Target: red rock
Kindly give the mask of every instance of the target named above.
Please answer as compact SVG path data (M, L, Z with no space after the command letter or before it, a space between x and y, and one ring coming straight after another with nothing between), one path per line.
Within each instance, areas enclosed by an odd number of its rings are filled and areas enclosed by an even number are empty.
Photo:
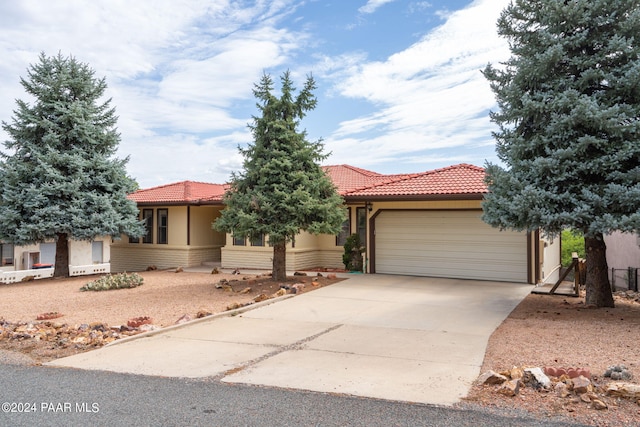
M39 314L36 318L36 320L48 320L58 318L63 316L64 315L58 312L47 312L49 313L45 313Z
M150 324L152 323L152 319L150 317L146 316L142 316L140 317L132 318L127 321L127 326L131 327L132 328L137 328L144 324Z

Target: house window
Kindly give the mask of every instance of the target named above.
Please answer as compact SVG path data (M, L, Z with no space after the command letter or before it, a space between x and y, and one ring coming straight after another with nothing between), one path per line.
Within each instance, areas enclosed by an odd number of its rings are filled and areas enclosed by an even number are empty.
M97 264L101 264L103 261L103 242L101 241L93 241L92 244L92 263Z
M233 239L233 245L236 246L246 246L246 240L244 236L235 236L234 234Z
M362 245L366 247L366 234L367 212L367 207L358 207L356 210L356 233L359 235Z
M0 261L2 266L14 265L14 245L6 243L0 243Z
M265 246L265 239L264 234L260 234L260 235L255 237L251 239L251 246Z
M153 243L153 209L143 209L142 213L142 217L144 221L145 227L145 233L142 240L143 243L149 244Z
M168 209L157 209L157 220L158 224L157 229L157 244L168 244Z
M347 215L347 219L343 222L341 230L336 237L336 246L344 246L345 243L351 232L351 223L350 219L351 213L351 208L348 208Z
M40 243L39 247L40 253L39 262L43 264L50 264L55 265L56 251L56 242L51 242L49 243Z
M129 239L129 243L132 244L136 244L140 243L140 239L139 238L135 238L130 236ZM113 240L112 241L113 243Z

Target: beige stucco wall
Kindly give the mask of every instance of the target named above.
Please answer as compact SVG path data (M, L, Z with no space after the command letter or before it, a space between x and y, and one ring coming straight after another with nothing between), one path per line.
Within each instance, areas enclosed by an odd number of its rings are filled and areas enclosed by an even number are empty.
M195 246L210 245L224 245L226 235L213 229L212 224L216 218L220 217L221 208L212 206L191 206L190 209L190 244Z
M331 268L343 268L342 258L343 248L339 247L333 250L320 250L316 248L299 248L297 244L295 248L288 246L286 253L286 270L291 271L309 269L318 267ZM268 246L264 247L255 247L225 246L221 252L221 264L222 268L256 269L263 270L272 270L273 248Z
M187 206L168 207L168 244L177 246L187 245ZM154 233L157 233L157 209L155 212L155 220L156 220Z
M225 234L212 229L211 224L220 214L221 207L213 206L156 206L146 208L154 210L153 243L130 243L126 236L113 243L111 251L111 268L112 272L133 271L141 271L150 266L155 266L160 269L173 268L180 266L185 267L199 266L206 262L220 262L220 249L225 243ZM157 244L157 209L168 209L168 244Z
M212 246L197 246L151 245L113 245L111 253L111 272L136 271L145 271L149 266L154 266L159 269L166 269L180 267L189 267L200 266L205 262L220 262L220 247Z
M343 246L336 246L336 238L332 235L314 235L303 231L295 239L295 245L288 243L286 254L286 270L293 271L319 267L332 268L343 268L342 260ZM251 246L247 240L247 246L234 246L232 236L228 233L227 240L228 244L221 249L221 264L223 268L250 268L270 270L272 266L273 248L268 245L268 237L264 246Z

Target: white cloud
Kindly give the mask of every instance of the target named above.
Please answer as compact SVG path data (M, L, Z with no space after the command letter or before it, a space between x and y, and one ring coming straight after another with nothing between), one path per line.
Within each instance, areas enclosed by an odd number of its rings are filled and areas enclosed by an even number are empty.
M299 7L293 0L246 2L197 0L106 0L53 2L45 0L0 2L0 52L3 58L0 68L0 120L9 121L17 99L28 99L19 82L30 65L37 62L39 53L72 55L95 70L97 78L106 77L108 87L107 92L119 116L118 127L122 137L120 148L121 157L130 156L129 173L141 182L155 185L176 180L191 179L227 181L231 168L239 169L237 145L252 140L245 129L251 115L241 104L253 105L251 88L265 70L283 66L305 40L307 36L280 27L277 22ZM8 137L0 129L0 141Z
M145 188L165 183L181 181L187 179L208 182L221 183L228 182L232 172L241 169L243 160L236 147L251 140L251 136L247 133L236 132L222 137L210 138L203 140L189 134L182 134L174 133L170 135L149 134L139 139L139 143L127 146L128 150L121 157L131 154L128 166L129 173L136 179L141 187ZM164 165L162 168L148 168L154 164Z
M348 61L343 69L335 73L337 89L342 96L367 100L378 107L374 113L342 121L326 145L336 156L343 152L342 146L357 146L356 153L371 159L383 159L426 150L461 146L467 144L487 145L494 127L486 111L494 106L495 102L488 83L480 71L489 63L503 60L509 57L508 45L496 34L495 23L506 0L479 0L469 7L451 14L446 22L406 49L391 56L384 61L356 62Z
M47 55L72 54L95 69L97 77L106 77L110 97L119 117L118 126L122 139L119 151L121 157L130 156L129 171L143 187L188 179L223 183L243 162L236 148L253 140L246 126L255 110L252 89L264 71L278 73L289 67L298 86L311 71L319 83L318 93L335 109L320 117L314 112L305 123L317 126L313 131L325 137L326 151L332 151L329 163L350 163L362 166L409 163L468 158L465 154L445 153L448 146L461 151L491 145L490 124L485 110L493 106L493 97L480 70L488 63L508 58L507 45L496 37L495 23L499 13L509 0L477 0L464 10L451 13L441 25L411 45L382 61L371 61L377 46L354 47L352 51L343 51L341 40L332 38L328 17L295 16L295 11L313 3L285 0L232 1L228 0L68 0L61 2L45 0L0 1L0 92L0 120L10 121L16 98L26 99L18 80L43 50ZM394 0L368 0L359 10L357 20L387 4L387 10L423 13L434 6L426 1L389 4ZM0 128L0 142L7 136Z
M359 12L365 14L369 14L373 13L379 8L385 4L392 2L396 0L368 0L366 4L358 9Z

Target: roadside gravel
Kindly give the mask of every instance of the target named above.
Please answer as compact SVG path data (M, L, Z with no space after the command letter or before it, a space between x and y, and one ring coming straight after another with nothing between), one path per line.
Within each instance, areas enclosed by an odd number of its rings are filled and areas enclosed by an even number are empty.
M484 386L476 384L472 389L464 406L471 408L481 405L498 411L520 409L540 417L565 420L603 427L640 427L640 402L605 395L603 389L611 380L603 375L610 365L625 365L634 375L633 383L640 381L640 357L638 351L638 344L640 337L640 303L622 293L615 296L616 308L588 309L584 303L584 294L579 298L530 294L520 303L490 337L481 372L492 370L496 372L510 370L514 367L529 367L584 368L589 369L598 394L608 407L604 410L597 410L574 395L569 397L560 397L554 392L537 391L530 388L521 388L517 396L509 397L498 394L496 386Z

